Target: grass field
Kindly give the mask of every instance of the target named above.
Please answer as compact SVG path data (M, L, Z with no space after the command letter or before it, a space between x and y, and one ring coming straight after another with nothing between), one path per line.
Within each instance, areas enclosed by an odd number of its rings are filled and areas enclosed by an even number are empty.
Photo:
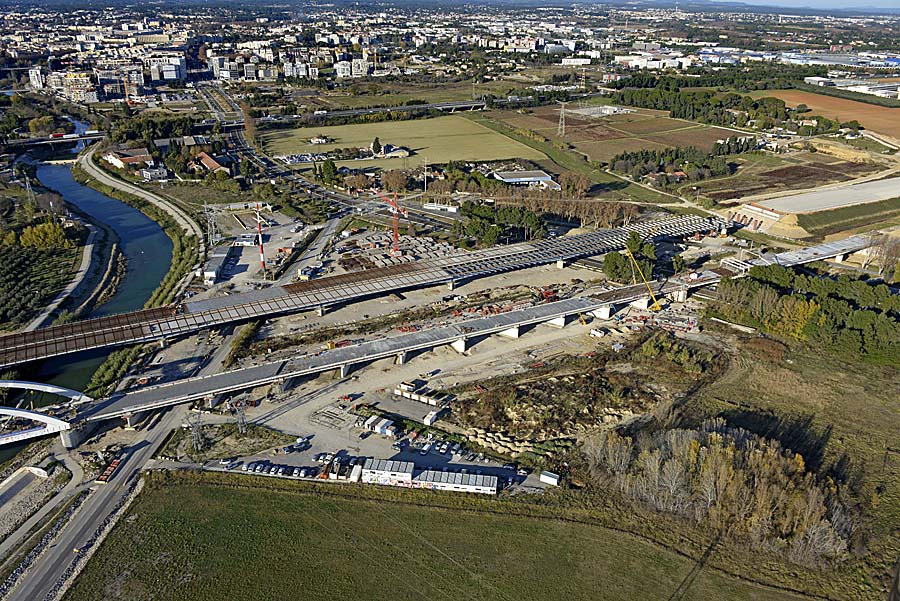
M314 103L318 106L334 109L401 105L412 100L420 100L430 103L469 100L473 97L473 87L471 82L453 82L439 85L424 83L404 82L406 83L387 82L374 84L362 84L358 86L363 93L358 95L340 94L314 97ZM503 97L514 87L514 83L501 81L490 81L477 84L474 92L479 95L488 94Z
M876 224L882 224L886 222L895 223L900 215L900 197L887 200L851 206L830 210L798 215L798 224L812 235L821 236Z
M785 352L757 340L759 347L755 353L735 359L729 372L687 404L688 411L699 416L724 415L730 422L766 436L780 438L785 447L796 448L802 440L821 450L820 458L807 452L807 465L814 468L816 463L826 466L844 461L869 505L860 524L866 534L858 538L855 558L824 575L823 582L830 581L845 591L828 595L835 598L884 599L892 568L900 555L900 450L897 446L897 432L900 427L897 399L900 395L900 379L896 370L844 360L839 356L822 353L812 346L797 345Z
M866 128L887 135L900 138L900 109L884 107L797 90L766 90L751 93L752 97L776 97L785 101L789 107L793 107L799 104L806 104L811 110L813 114L817 114L827 118L847 121L855 119Z
M594 161L607 162L614 156L622 152L644 149L661 149L676 146L695 146L709 150L716 141L737 134L729 130L667 117L667 112L638 109L634 113L618 114L600 118L588 118L567 110L565 140ZM510 111L497 111L493 116L515 128L529 129L551 140L559 140L557 133L559 106L542 106L525 113Z
M568 149L561 149L548 142L520 135L509 124L486 117L481 113L469 113L466 117L472 120L520 142L546 155L547 159L535 161L541 168L553 174L563 169L586 174L595 185L589 193L593 196L600 196L609 200L626 200L658 204L667 204L681 202L677 199L637 185L600 170L586 160L584 155Z
M390 159L355 161L347 161L340 163L359 168L377 166L386 169L396 169L421 165L427 157L428 163L445 163L453 160L466 161L482 161L519 158L537 160L547 158L544 154L465 118L457 116L445 116L431 119L281 130L263 133L262 141L266 151L271 156L314 151L323 152L337 148L368 147L376 136L382 143L408 147L414 153L407 159ZM335 143L311 146L305 140L318 135L334 138Z
M797 597L738 582L709 569L694 570L693 562L626 535L590 525L427 506L430 494L403 495L422 505L320 495L308 492L238 489L199 483L188 483L176 476L173 483L154 484L139 497L64 598L68 601L106 600L219 601L227 590L242 599L366 600L370 599L569 600L727 599L765 601Z

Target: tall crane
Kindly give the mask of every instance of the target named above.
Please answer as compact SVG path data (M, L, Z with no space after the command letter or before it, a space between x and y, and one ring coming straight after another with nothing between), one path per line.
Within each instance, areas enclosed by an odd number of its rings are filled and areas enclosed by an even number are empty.
M625 252L632 262L638 274L648 290L650 298L654 301L650 308L651 311L660 311L662 308L650 284L644 275L642 270L637 260L626 245Z
M399 216L401 213L404 217L408 217L408 211L405 209L400 207L397 202L397 196L396 192L393 199L379 192L377 193L379 197L390 205L393 218L393 245L389 255L394 256L400 256L399 241Z

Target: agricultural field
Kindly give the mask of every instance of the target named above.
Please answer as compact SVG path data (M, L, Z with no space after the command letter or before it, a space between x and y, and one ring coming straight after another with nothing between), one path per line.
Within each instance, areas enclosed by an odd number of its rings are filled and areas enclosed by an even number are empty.
M844 232L858 228L867 229L874 224L885 225L900 225L900 197L882 201L798 215L798 224L811 234L815 236L822 236L839 232Z
M408 159L387 159L352 161L343 161L338 164L359 168L376 166L386 169L398 169L419 166L427 159L429 163L445 163L453 160L466 161L485 161L518 158L536 160L545 159L545 155L527 146L462 117L456 116L445 116L429 119L320 127L313 127L265 132L261 137L266 152L272 156L308 152L326 152L337 148L368 147L376 136L382 143L408 147L413 153ZM306 141L315 136L325 136L335 141L329 144L311 145Z
M614 156L622 152L644 149L661 149L676 146L694 146L704 149L711 149L715 142L737 134L737 132L717 127L709 126L668 117L666 112L643 109L637 109L631 113L592 118L579 115L570 106L566 116L566 141L585 154L593 161L607 162ZM491 116L515 128L529 129L551 140L558 140L557 131L559 112L559 106L542 106L525 113L513 111L494 111Z
M805 103L811 110L811 114L818 114L824 117L843 121L856 120L866 128L870 130L900 139L900 108L883 107L799 90L766 90L751 93L752 97L775 97L784 100L790 108Z
M869 162L844 161L836 157L802 151L785 155L776 155L768 153L749 153L731 158L737 169L733 175L687 184L680 189L681 193L686 194L689 186L692 193L712 199L718 202L725 202L752 196L774 193L783 190L797 190L819 186L828 183L844 182L881 170L881 165Z
M560 599L571 600L722 599L770 601L800 598L742 582L626 534L586 523L502 514L503 502L413 491L359 489L355 487L255 485L251 477L172 475L167 478L156 474L63 598L67 601L107 600L210 601L222 599L222 591L239 591L242 599L368 600L379 595L392 599Z
M80 257L79 248L47 250L31 248L10 247L0 249L0 311L0 330L14 330L24 326L40 312L66 285L72 278L77 267L76 259Z

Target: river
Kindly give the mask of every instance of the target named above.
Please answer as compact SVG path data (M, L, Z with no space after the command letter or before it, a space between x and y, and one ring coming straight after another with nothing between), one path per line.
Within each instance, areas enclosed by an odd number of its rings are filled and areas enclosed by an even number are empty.
M40 164L37 170L37 178L44 185L56 191L96 222L101 222L109 226L119 238L120 249L127 259L127 270L112 298L92 312L91 317L95 317L141 309L170 269L173 245L161 227L138 210L76 182L68 166ZM55 384L77 390L83 390L93 373L110 353L110 349L99 349L47 360L41 366L39 372L30 376L37 381ZM20 444L0 449L0 462L7 459L20 449ZM35 404L50 404L59 401L53 397L35 395Z

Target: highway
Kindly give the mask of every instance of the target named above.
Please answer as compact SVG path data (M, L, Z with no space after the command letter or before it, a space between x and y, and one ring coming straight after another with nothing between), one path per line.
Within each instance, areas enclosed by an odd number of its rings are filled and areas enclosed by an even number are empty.
M75 557L75 549L81 549L93 535L127 491L129 486L147 464L170 431L181 424L185 410L178 408L170 409L155 425L145 433L145 437L131 446L126 452L124 461L108 484L95 486L94 490L67 524L59 533L53 543L35 562L8 596L9 601L39 601L44 599L53 589Z

